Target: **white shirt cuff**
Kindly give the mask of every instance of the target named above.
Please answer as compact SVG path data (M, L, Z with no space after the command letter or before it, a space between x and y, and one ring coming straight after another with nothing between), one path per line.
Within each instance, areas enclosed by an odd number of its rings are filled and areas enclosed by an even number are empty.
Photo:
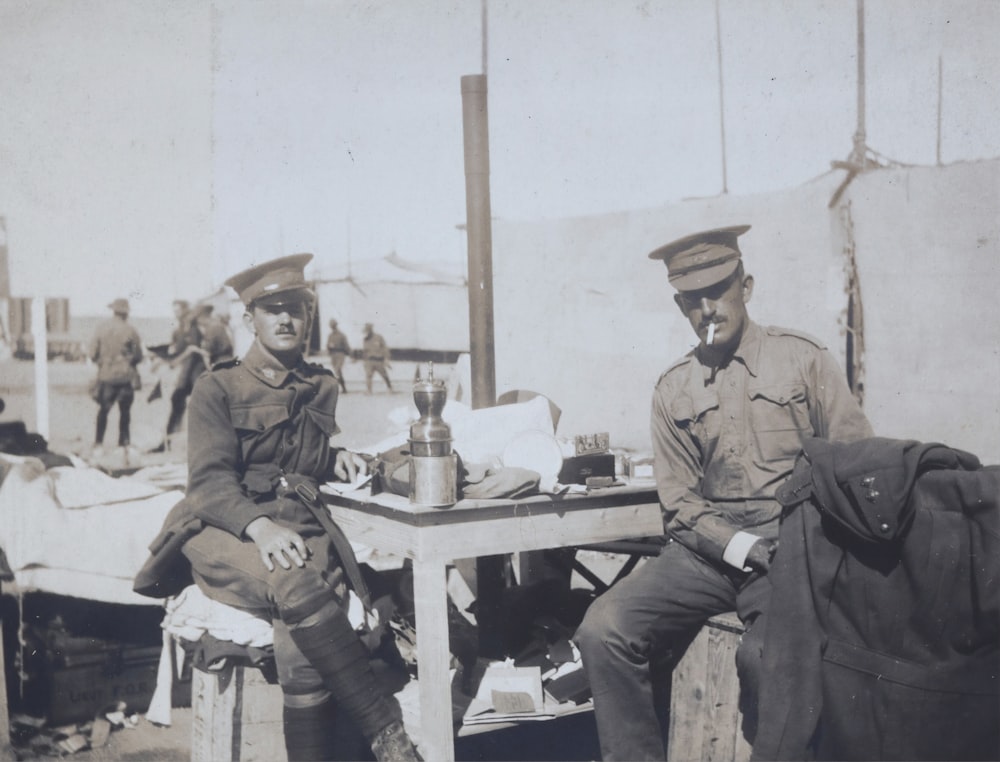
M738 569L745 571L751 571L753 570L745 565L747 555L752 545L761 538L755 535L742 531L738 531L731 539L724 550L723 557L724 562Z

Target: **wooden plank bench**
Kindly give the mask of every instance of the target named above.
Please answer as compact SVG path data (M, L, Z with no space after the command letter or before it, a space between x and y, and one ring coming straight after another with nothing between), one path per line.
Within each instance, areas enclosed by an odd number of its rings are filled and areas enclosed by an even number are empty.
M735 654L744 628L734 612L711 617L692 642L674 670L672 679L668 751L668 759L683 762L699 760L706 762L749 762L751 748L741 733L742 715L739 709L739 683L736 671Z

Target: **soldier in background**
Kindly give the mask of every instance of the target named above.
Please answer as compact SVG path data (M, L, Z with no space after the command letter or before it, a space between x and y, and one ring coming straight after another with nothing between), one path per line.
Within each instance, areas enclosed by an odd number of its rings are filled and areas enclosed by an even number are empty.
M373 323L366 323L364 327L364 335L362 355L365 372L367 394L372 394L373 389L372 385L373 377L376 372L383 378L389 391L393 390L387 371L388 364L390 357L390 352L384 338L379 334L373 331Z
M332 370L343 393L348 393L342 370L346 359L351 351L347 335L338 329L338 320L331 319L328 324L331 330L326 345L331 361Z
M98 456L103 455L103 443L110 410L117 403L119 411L119 427L118 446L127 449L130 445L130 415L135 391L141 384L137 366L143 357L141 341L136 329L127 322L130 310L127 299L117 298L107 306L113 311L113 316L99 324L90 343L88 356L98 367L97 378L92 390L92 397L98 404L93 455Z
M217 316L213 314L213 306L209 304L201 304L195 311L195 320L200 338L199 349L206 367L210 368L216 364L230 360L234 358L234 347L230 332L226 324Z
M202 354L191 351L191 347L198 347L201 342L201 337L195 317L187 300L177 299L172 304L176 323L166 357L169 366L177 371L175 384L170 397L170 411L167 422L164 440L148 452L153 453L164 452L170 448L170 437L179 431L195 379L207 368Z

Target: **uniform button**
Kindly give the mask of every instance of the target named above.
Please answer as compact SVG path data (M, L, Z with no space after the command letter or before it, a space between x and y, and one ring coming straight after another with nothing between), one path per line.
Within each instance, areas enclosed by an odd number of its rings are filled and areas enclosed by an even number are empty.
M263 431L265 427L264 426L262 423L258 423L260 424L257 424L257 430L259 431Z
M890 526L886 523L881 523L880 528L883 533L887 533L890 529Z
M294 446L295 442L294 438L293 437L289 437L286 441L289 446Z

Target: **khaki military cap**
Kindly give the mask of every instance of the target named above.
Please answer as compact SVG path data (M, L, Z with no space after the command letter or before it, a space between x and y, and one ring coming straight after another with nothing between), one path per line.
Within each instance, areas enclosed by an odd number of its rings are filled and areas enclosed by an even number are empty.
M698 232L673 241L655 250L647 256L651 259L663 260L668 270L668 280L679 291L698 290L715 284L730 276L737 269L741 255L736 239L750 229L751 225L737 225Z
M225 283L235 290L244 304L249 305L261 297L296 291L311 291L304 277L304 268L314 257L309 252L282 257L259 264L230 277Z

